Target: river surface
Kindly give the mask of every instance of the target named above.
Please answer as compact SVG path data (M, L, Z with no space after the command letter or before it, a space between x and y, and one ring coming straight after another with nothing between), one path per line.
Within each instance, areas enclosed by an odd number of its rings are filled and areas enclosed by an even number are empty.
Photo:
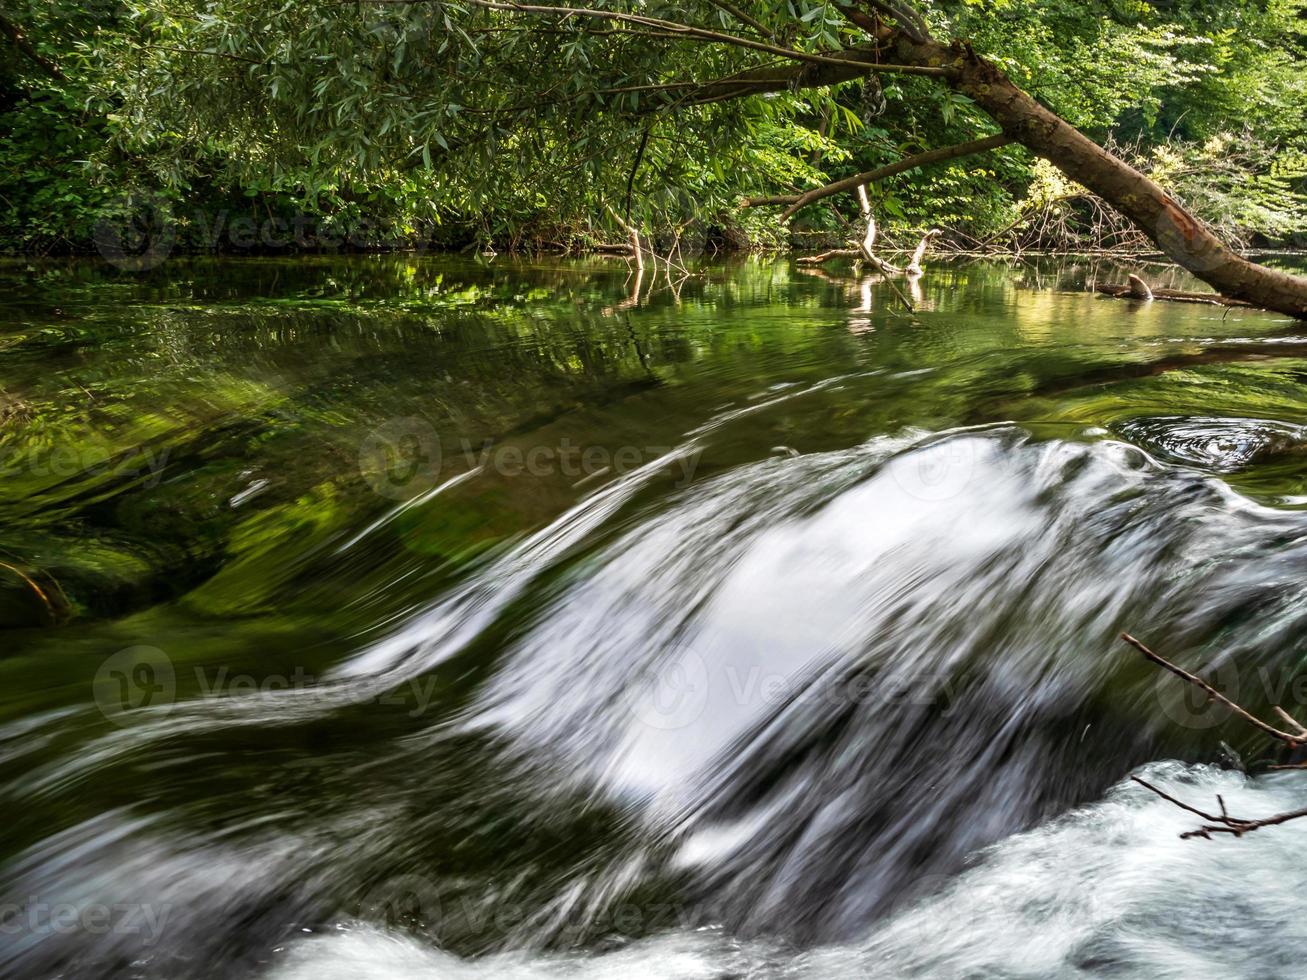
M378 257L173 261L139 274L88 262L0 264L0 977L365 979L556 977L1302 978L1307 975L1307 821L1211 841L1178 838L1200 821L1128 780L1135 772L1196 806L1253 818L1307 805L1307 772L1245 773L1276 754L1253 730L1188 693L1116 638L1125 629L1268 716L1272 704L1307 715L1307 325L1248 309L1099 299L1085 284L1124 278L1107 266L937 263L912 287L805 272L782 258L703 267L682 283L658 274L633 289L624 262Z

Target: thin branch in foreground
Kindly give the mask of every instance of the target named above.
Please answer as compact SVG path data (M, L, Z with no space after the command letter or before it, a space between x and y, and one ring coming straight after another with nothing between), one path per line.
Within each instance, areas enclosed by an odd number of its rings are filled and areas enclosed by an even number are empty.
M903 0L868 0L870 6L876 10L893 18L904 33L912 40L918 43L922 43L930 39L929 31L920 13L913 8L910 3Z
M1224 802L1219 795L1217 798L1223 812L1219 816L1202 811L1171 796L1159 788L1136 776L1131 776L1132 780L1176 806L1194 814L1209 822L1194 830L1180 833L1181 839L1201 838L1211 840L1211 834L1227 834L1238 837L1265 827L1274 826L1307 816L1307 808L1278 814L1271 817L1253 820L1233 817L1226 812Z
M1120 638L1138 650L1149 660L1204 691L1209 698L1225 705L1247 722L1272 737L1283 742L1291 748L1297 748L1307 743L1307 734L1293 735L1280 730L1257 718L1245 709L1228 698L1205 681L1164 659L1128 633L1122 633Z
M1307 816L1307 808L1282 813L1259 819L1248 819L1229 816L1223 797L1218 795L1217 800L1221 813L1217 815L1203 811L1172 796L1150 783L1136 776L1131 776L1132 780L1168 802L1207 821L1197 829L1181 833L1181 839L1201 838L1211 840L1213 834L1226 834L1236 837L1270 826L1274 826ZM1307 728L1279 707L1275 709L1282 719L1303 734L1294 736L1268 725L1234 702L1227 698L1205 681L1162 658L1130 634L1122 633L1120 638L1138 650L1149 660L1205 692L1210 699L1223 703L1250 724L1295 749L1307 743ZM1307 768L1307 762L1298 764L1269 767L1273 769L1294 769Z
M767 27L747 13L727 0L709 0L713 5L727 13L740 22L754 29L761 37L773 41L778 40L775 36Z

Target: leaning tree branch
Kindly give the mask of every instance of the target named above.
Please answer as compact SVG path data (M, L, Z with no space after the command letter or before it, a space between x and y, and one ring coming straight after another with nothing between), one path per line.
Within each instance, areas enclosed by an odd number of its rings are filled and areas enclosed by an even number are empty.
M847 61L838 57L808 52L698 26L641 15L582 7L501 2L497 0L465 0L469 5L502 12L565 17L586 17L653 28L669 36L737 46L765 52L791 60L827 65L848 65ZM864 71L897 72L944 77L951 75L950 70L939 66L911 65L886 65L872 61L854 63ZM407 5L430 2L430 0L364 0L371 4L400 4Z
M1307 816L1307 808L1282 813L1259 819L1233 817L1228 813L1223 798L1218 794L1219 815L1208 813L1178 799L1139 777L1131 776L1132 780L1168 802L1207 821L1197 829L1181 833L1181 839L1201 838L1211 840L1213 834L1226 834L1238 837L1265 827L1274 826ZM1307 743L1307 728L1279 707L1274 708L1278 715L1301 734L1294 735L1281 731L1262 721L1218 691L1203 679L1180 668L1155 653L1130 634L1122 633L1120 638L1141 652L1147 659L1203 691L1209 698L1225 705L1250 724L1295 749ZM1304 764L1269 767L1273 769L1288 769L1307 768Z
M997 134L985 138L948 147L940 148L915 155L885 166L848 177L798 195L745 199L741 205L748 207L785 203L790 206L781 214L780 221L786 221L799 210L817 201L842 192L854 190L869 183L924 166L986 151L1010 144L1015 141L1004 134Z
M624 202L624 218L629 223L635 179L646 150L653 127L652 123L645 127L636 151L628 177Z
M738 21L752 28L764 38L776 41L774 33L759 21L727 0L708 0L714 6L730 15Z
M39 68L46 76L58 81L65 81L66 77L56 63L42 55L30 42L21 28L0 12L0 34L7 36L12 43L25 57Z

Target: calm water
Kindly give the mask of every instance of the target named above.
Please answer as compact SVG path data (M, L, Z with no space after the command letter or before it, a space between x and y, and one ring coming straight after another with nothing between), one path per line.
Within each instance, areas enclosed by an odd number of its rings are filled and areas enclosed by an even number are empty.
M1252 311L1105 300L1076 290L1108 268L936 264L914 291L805 273L782 259L713 267L673 289L661 278L633 298L622 261L520 263L428 257L173 262L136 276L89 263L0 266L0 975L16 977L1099 977L1302 977L1307 821L1236 840L1179 841L1195 820L1124 780L1137 767L1191 802L1256 817L1307 804L1307 774L1242 775L1269 748L1213 707L1191 701L1114 637L1127 628L1186 666L1210 672L1251 707L1307 708L1307 325Z

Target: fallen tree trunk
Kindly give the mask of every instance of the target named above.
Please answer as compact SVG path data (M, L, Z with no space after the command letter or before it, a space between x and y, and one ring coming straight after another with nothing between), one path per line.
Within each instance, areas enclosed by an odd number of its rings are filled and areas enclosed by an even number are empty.
M946 44L919 34L916 38L861 11L849 12L852 20L867 29L902 63L946 68L948 85L970 98L999 124L1003 133L1058 167L1065 174L1101 197L1128 218L1171 259L1227 297L1307 320L1307 279L1268 268L1240 257L1159 185L1099 145L1022 90L994 65L975 53L968 44L956 40Z
M861 249L851 248L840 248L828 250L811 256L801 256L796 260L799 265L819 265L837 258L849 258L858 259L862 254Z

